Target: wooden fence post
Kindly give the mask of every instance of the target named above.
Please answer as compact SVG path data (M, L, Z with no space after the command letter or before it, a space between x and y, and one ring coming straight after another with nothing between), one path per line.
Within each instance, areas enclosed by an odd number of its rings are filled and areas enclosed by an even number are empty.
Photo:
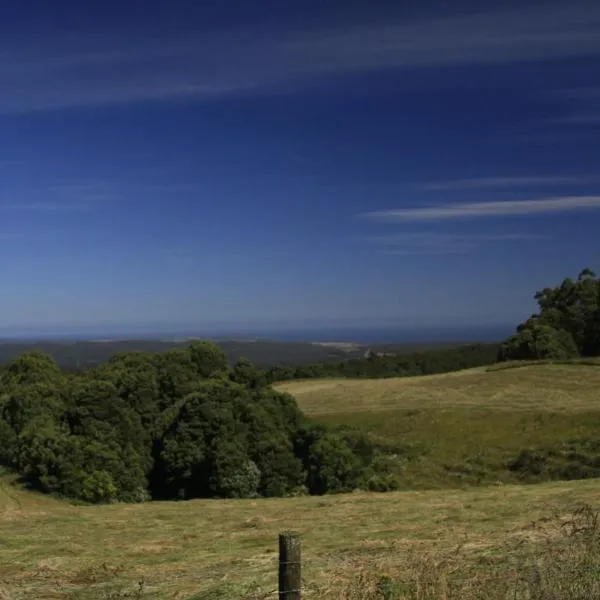
M279 535L279 600L301 600L301 562L300 541L298 535L290 532L284 532Z

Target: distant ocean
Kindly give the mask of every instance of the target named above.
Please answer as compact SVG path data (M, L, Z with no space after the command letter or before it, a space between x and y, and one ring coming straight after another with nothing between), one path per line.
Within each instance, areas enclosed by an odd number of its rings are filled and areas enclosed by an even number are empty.
M0 339L9 340L61 340L65 341L88 340L159 339L166 340L189 338L251 340L272 340L296 342L353 342L362 344L460 342L480 341L484 342L497 341L503 339L514 332L514 325L434 327L430 326L409 328L405 327L363 326L352 325L348 326L337 325L329 327L305 327L281 328L270 326L207 328L201 329L196 327L153 330L149 328L88 328L77 331L43 330L19 331L15 329L11 331L0 330Z

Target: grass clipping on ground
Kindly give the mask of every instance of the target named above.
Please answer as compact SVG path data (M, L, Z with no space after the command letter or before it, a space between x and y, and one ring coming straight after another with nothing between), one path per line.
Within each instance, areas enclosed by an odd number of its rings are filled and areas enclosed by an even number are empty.
M444 596L443 587L478 586L486 578L495 583L520 577L523 572L532 573L538 561L553 552L578 557L571 561L576 570L588 550L561 537L558 525L567 522L576 507L584 503L594 506L600 496L600 480L528 486L508 486L467 491L407 492L266 500L162 502L133 505L76 507L3 484L0 499L0 587L5 599L101 600L123 598L198 600L253 598L272 598L277 586L277 535L292 528L302 536L304 598L369 599L424 598L499 598L503 596ZM542 596L546 598L581 598L577 596ZM426 584L429 596L418 591Z

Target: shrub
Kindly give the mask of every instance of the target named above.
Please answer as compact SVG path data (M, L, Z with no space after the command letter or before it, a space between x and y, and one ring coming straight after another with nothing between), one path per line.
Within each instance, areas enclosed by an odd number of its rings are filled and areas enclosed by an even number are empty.
M397 475L391 474L386 475L373 475L368 481L367 486L369 491L376 492L385 492L398 490L401 486L401 480Z

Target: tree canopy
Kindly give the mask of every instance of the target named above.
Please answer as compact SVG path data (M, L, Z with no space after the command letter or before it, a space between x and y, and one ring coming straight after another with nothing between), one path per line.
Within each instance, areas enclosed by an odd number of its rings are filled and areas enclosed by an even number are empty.
M152 498L170 498L279 496L304 492L325 493L351 488L370 475L369 464L356 454L345 438L332 431L312 426L299 410L294 399L267 386L261 371L242 358L230 370L222 349L210 342L195 342L187 348L172 349L160 354L130 352L118 354L99 367L77 374L62 373L52 358L38 351L17 357L0 374L0 464L19 472L29 484L42 491L88 502L141 501ZM307 430L312 436L307 444Z
M538 359L564 359L579 356L596 356L600 354L600 281L591 269L583 269L576 280L566 278L557 286L544 288L536 293L534 297L539 307L539 312L531 316L517 327L517 331L502 344L499 355L500 360Z

